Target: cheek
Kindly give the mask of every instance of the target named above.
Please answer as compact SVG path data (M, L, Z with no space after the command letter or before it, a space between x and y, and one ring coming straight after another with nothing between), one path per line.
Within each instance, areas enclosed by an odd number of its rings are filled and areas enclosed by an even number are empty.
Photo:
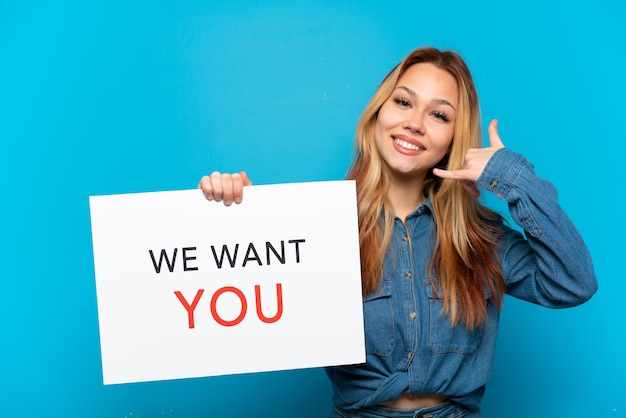
M380 152L380 146L382 145L383 141L386 136L385 132L386 130L384 123L384 119L382 122L380 117L379 117L376 122L374 132L374 141L376 146L379 150Z
M400 114L392 106L388 100L381 107L378 113L376 124L376 131L382 131L390 129L396 126L399 122L400 118Z
M446 129L442 129L441 131L437 132L437 135L433 137L433 144L437 149L440 152L444 154L448 152L451 148L454 131L453 126L450 130L447 126Z
M384 153L383 140L382 141L383 136L380 132L380 131L377 125L374 134L374 142L373 146L379 155L381 155Z

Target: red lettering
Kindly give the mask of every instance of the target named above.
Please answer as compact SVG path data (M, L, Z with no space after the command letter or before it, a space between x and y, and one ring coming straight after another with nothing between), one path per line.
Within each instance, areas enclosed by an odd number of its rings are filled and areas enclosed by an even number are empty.
M255 285L255 294L257 317L258 315L259 319L265 323L272 323L276 322L281 318L283 311L282 286L280 283L276 284L277 302L277 313L271 318L267 317L263 314L261 304L260 285Z
M188 314L188 325L190 329L193 329L195 325L194 322L194 311L204 291L203 289L199 289L191 305L189 305L187 301L180 291L176 291L174 292L181 303L182 303Z
M248 304L245 296L242 291L235 287L229 286L218 289L213 295L210 303L212 318L219 324L223 326L229 327L237 325L243 321L247 313ZM276 287L277 306L275 315L271 317L265 316L262 308L261 293L261 289L260 285L255 285L255 292L256 312L258 317L262 322L270 324L276 322L282 317L283 311L283 306L282 285L277 282ZM227 320L221 317L217 311L217 304L219 297L227 292L233 293L239 298L241 305L241 309L239 314L234 320ZM191 305L179 290L174 293L185 309L188 315L188 328L192 330L195 326L194 312L204 292L204 289L199 289L196 294Z
M211 300L211 312L213 317L218 324L225 326L233 326L239 324L244 318L247 312L247 302L245 297L243 293L238 289L234 287L227 286L221 288L216 291ZM231 292L237 295L241 302L241 311L239 316L235 319L231 321L227 321L223 319L218 315L217 310L217 300L224 292Z

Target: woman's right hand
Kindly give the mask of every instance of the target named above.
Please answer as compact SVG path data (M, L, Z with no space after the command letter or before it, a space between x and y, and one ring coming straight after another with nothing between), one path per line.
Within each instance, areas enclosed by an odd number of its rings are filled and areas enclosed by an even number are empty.
M208 200L214 200L218 202L223 201L224 205L230 206L233 202L239 204L243 198L243 187L252 185L245 171L242 172L233 174L214 172L209 176L203 176L200 181L198 188L202 189L205 195Z

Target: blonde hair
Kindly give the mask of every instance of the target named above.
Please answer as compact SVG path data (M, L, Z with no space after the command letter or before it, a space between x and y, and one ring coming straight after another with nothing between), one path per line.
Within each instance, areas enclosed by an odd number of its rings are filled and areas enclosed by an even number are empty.
M375 145L374 134L378 113L383 103L389 98L399 79L411 66L420 63L429 63L450 73L457 82L459 94L453 138L449 154L437 166L453 170L462 168L467 149L482 147L480 119L477 93L469 70L461 57L453 51L443 51L430 47L424 47L413 51L384 78L362 114L356 129L356 142L357 152L347 178L356 180L363 286L365 296L381 286L384 260L390 248L394 217L386 192L390 181L390 175ZM435 293L442 292L444 312L449 315L453 327L462 321L469 330L483 324L486 318L487 294L499 309L502 304L505 286L495 246L500 232L497 224L501 217L479 203L477 199L466 192L458 181L440 179L429 172L423 187L424 194L430 197L434 210L437 232L433 256L430 263L429 277Z

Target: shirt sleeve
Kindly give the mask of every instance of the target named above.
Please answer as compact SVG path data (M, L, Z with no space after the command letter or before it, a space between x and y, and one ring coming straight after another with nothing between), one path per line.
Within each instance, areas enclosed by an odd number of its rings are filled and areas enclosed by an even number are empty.
M497 151L488 162L477 182L481 186L507 202L512 219L524 230L523 234L504 225L500 251L502 269L507 286L507 293L521 299L552 308L564 308L578 305L589 299L597 291L597 283L590 254L582 238L572 222L559 205L556 188L549 182L537 177L531 164L526 158L504 148Z

